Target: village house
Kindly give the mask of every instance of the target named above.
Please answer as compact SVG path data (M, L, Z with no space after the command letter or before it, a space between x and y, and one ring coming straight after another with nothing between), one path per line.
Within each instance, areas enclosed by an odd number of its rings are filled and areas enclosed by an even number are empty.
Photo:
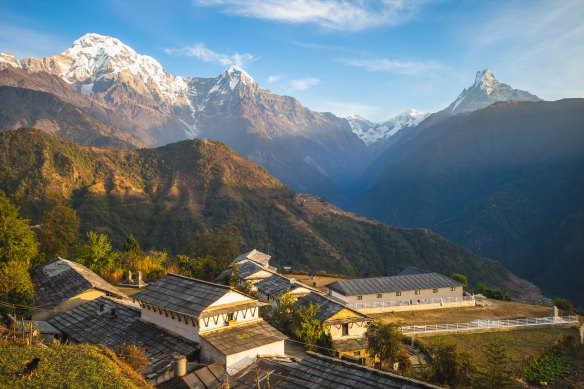
M463 284L450 278L437 273L408 268L404 275L385 277L339 280L325 286L328 291L328 296L344 304L353 309L366 313L429 309L475 305L474 296L464 296Z
M293 279L289 279L274 272L270 277L265 278L255 284L259 300L267 301L273 303L280 295L290 291L295 298L299 298L317 290Z
M254 299L228 286L213 283L173 274L169 274L160 280L150 285L131 297L140 303L142 320L153 324L200 344L201 348L200 362L218 362L231 374L251 363L260 354L284 355L284 340L287 338L259 317L259 308L267 304Z
M129 298L124 294L86 267L78 263L61 258L57 258L30 269L30 274L34 289L35 295L34 309L32 315L32 321L46 321L59 314L102 296L110 296L118 298Z
M269 277L276 272L276 268L269 265L270 255L265 254L255 249L250 251L237 257L230 263L230 267L218 275L215 280L217 282L223 282L231 276L232 271L231 266L236 265L239 277L239 283L242 284L248 281L255 285L259 281ZM255 291L255 286L251 289Z
M348 355L357 358L366 357L367 342L365 336L369 324L373 319L342 304L318 293L311 292L297 300L297 308L306 307L310 304L319 306L319 308L314 318L320 322L328 333L330 333L338 356Z
M295 368L291 369L288 375L276 388L281 389L305 389L328 388L359 389L377 389L381 388L390 389L420 389L425 388L440 389L436 386L410 378L375 369L308 351L306 355Z

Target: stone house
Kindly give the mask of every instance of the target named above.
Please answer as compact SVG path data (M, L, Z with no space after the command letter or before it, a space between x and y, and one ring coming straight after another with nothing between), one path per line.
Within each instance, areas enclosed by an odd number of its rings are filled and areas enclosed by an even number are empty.
M251 363L258 355L265 354L284 355L284 341L286 337L268 324L259 316L259 308L267 305L227 286L173 274L169 274L160 280L150 285L131 297L140 303L142 320L153 324L200 344L201 348L200 362L218 362L231 374Z
M265 278L255 284L259 300L271 302L273 303L278 296L289 291L291 292L294 297L299 298L317 290L293 279L289 279L274 272L270 277Z
M427 309L462 306L473 306L475 302L473 296L463 296L463 284L450 278L437 273L420 271L414 268L409 274L387 277L339 280L325 286L328 290L328 296L354 309L364 313L385 312L391 311Z
M229 268L225 270L216 277L215 281L224 283L227 278L231 275L232 271L231 266L236 265L238 270L239 278L239 282L242 283L249 281L254 285L259 281L269 277L276 272L276 268L269 265L270 255L265 254L255 249L250 251L239 256L232 261ZM255 291L255 287L251 290Z
M32 316L33 321L46 321L59 314L67 311L87 302L103 296L109 296L122 299L128 297L89 269L78 263L61 258L57 258L30 269L30 274L35 294L34 310Z

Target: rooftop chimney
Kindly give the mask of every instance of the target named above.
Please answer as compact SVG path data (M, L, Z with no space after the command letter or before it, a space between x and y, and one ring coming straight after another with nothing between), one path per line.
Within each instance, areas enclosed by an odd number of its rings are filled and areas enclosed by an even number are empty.
M111 308L110 313L110 315L112 318L116 316L116 313L115 308Z
M177 377L181 377L185 375L186 373L186 366L187 360L185 356L181 355L178 355L174 356L174 362L175 376Z

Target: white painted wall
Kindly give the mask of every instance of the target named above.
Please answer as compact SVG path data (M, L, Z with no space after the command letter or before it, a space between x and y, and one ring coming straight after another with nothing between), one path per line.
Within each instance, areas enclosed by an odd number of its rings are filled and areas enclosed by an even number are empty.
M242 294L232 291L230 291L216 301L214 303L210 304L208 308L212 307L216 307L220 305L229 304L237 302L250 302L254 301L254 300Z
M203 318L199 319L200 331L202 332L219 328L227 325L227 314L224 314L213 317ZM237 324L258 320L259 316L259 307L255 307L255 309L251 309L241 310L234 311L233 319L237 320ZM245 312L245 318L243 317Z
M433 289L424 289L420 290L420 294L416 295L414 290L406 291L402 291L400 296L396 296L396 292L388 293L382 293L381 298L376 294L370 294L362 295L362 299L358 300L357 296L344 296L334 291L329 290L329 295L334 298L344 302L345 304L362 303L367 303L389 301L399 301L410 300L414 301L426 299L438 298L459 297L463 296L463 286L457 286L451 292L450 287L444 288L438 288L437 293L433 293Z
M201 336L200 341L201 350L200 355L200 359L202 363L211 364L216 362L220 364L224 367L226 366L226 356L213 346L209 343L203 338Z
M233 374L254 362L258 355L278 355L283 356L285 355L284 348L284 340L254 348L241 353L230 355L226 357L226 369L229 374Z
M172 314L169 312L167 317L165 312L159 313L158 309L154 310L143 307L141 309L141 320L154 324L169 331L193 341L199 342L199 329L196 318L194 321L194 327L191 318L187 316L188 321L185 322L185 318L184 315L179 315L175 313Z

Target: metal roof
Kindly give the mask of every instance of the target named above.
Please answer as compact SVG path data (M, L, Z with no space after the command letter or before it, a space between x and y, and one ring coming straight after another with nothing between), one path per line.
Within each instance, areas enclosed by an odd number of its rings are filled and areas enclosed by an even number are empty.
M177 355L190 355L199 348L198 344L177 335L169 333L154 325L140 320L141 314L139 308L128 302L117 301L106 297L100 297L59 315L50 320L49 323L60 330L76 343L103 344L109 348L114 349L123 343L136 345L143 348L147 356L152 359L146 371L145 376L150 377L158 375L161 371L166 369L172 356ZM104 311L100 311L100 307L103 303ZM111 314L113 308L116 315Z
M255 262L259 264L263 267L267 266L271 257L271 256L263 253L255 249L250 251L239 256L232 261L231 264L237 263L246 259Z
M212 345L218 350L225 355L231 355L250 350L266 345L285 340L287 337L263 320L260 320L249 323L241 324L207 332L201 332L199 336Z
M393 388L405 389L426 388L433 388L437 389L440 387L423 382L371 368L344 361L340 359L329 357L309 351L296 368L292 369L287 378L283 380L277 388L282 389L323 388L364 389Z
M167 274L166 276L137 293L131 296L132 298L141 302L179 313L194 317L198 317L202 311L223 296L232 290L229 286L222 285L178 275L174 274Z
M345 280L339 280L325 286L325 287L345 296L363 295L381 293L388 293L401 291L417 290L450 287L464 286L461 283L450 278L437 273L423 273L421 274L415 274L387 277L369 278Z
M128 297L92 271L81 264L60 258L56 258L31 269L30 274L34 286L35 296L35 306L45 309L50 309L71 298L81 293L91 289L96 289L116 296L122 298Z
M342 319L336 320L334 324L367 321L373 320L368 316L353 310L340 303L337 302L325 296L312 292L297 300L297 307L307 306L311 303L320 307L315 316L315 317L319 322L323 323L335 315L342 310L346 309L354 313L354 317L347 317Z

